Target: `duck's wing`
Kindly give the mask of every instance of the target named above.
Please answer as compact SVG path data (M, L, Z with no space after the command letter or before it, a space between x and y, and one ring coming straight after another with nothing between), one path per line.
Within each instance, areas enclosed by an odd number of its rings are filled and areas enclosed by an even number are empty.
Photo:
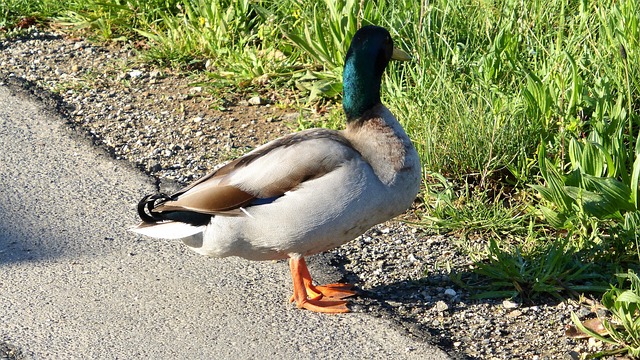
M211 215L239 215L241 207L255 203L260 203L259 199L272 199L294 190L304 182L324 176L359 154L339 132L325 129L314 129L288 135L268 143L229 163L191 185L175 193L149 211L155 212L166 212L185 211Z

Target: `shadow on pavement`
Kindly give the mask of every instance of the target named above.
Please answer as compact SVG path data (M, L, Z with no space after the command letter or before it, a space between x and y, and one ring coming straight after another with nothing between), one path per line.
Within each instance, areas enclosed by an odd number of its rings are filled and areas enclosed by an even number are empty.
M14 223L6 224L7 216L0 218L0 266L4 264L11 263L55 258L61 255L59 248L52 248L43 244L42 238L35 234L39 232L44 235L48 232L41 229L34 228L29 224L24 224L24 233L20 230L23 224L18 224Z

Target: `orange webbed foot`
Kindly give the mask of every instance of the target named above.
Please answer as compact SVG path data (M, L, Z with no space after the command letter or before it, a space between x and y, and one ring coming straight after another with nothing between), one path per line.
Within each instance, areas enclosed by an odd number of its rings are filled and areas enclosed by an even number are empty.
M298 307L317 312L334 313L344 313L349 311L346 305L347 302L341 300L348 297L356 295L356 292L352 290L353 284L345 284L337 283L320 286L316 286L312 284L312 279L305 262L304 258L290 258L290 265L294 286L294 293L289 302L295 301Z
M339 299L341 300L353 296L357 294L357 292L351 289L353 288L353 284L333 283L319 286L315 286L316 290L321 293L325 297L333 299Z
M329 313L346 313L350 311L346 305L347 303L346 301L324 300L308 300L304 301L303 300L301 305L298 301L297 304L298 308L302 308L316 312Z
M342 300L349 297L357 295L357 293L355 290L351 290L354 285L346 283L335 283L323 285L317 285L307 284L305 280L305 289L307 294L307 298L311 300ZM295 301L295 295L291 295L290 302Z

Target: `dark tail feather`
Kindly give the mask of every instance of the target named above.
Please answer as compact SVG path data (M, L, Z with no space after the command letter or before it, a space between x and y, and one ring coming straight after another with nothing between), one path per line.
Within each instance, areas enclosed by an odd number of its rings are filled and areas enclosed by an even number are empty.
M160 212L154 211L155 208L165 202L173 199L168 195L160 193L161 194L149 195L145 196L138 204L137 208L139 216L144 223L150 224L154 224L159 222L168 220L181 222L196 226L207 225L210 221L213 215L189 211L172 211Z
M137 206L138 214L143 222L148 223L155 223L164 220L164 217L158 213L154 213L154 209L157 205L171 199L168 195L160 193L158 194L148 195L141 199Z

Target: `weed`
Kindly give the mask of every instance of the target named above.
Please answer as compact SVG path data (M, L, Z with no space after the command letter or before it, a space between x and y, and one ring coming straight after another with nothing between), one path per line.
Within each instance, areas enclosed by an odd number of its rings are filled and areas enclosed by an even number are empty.
M529 302L542 295L549 295L562 300L564 293L577 294L585 292L596 292L604 290L609 279L594 268L592 264L581 262L575 255L575 250L567 239L553 241L540 244L530 251L523 252L522 246L515 245L512 250L501 249L495 240L490 240L488 248L489 259L480 261L476 260L476 273L490 279L491 283L480 293L476 297L482 298L493 297L513 297L518 296Z
M617 274L618 282L617 286L611 286L611 289L604 294L602 298L602 304L611 312L611 320L607 319L602 319L602 324L606 330L606 334L600 334L585 327L574 312L571 317L576 327L584 333L606 343L619 347L614 350L604 351L597 354L593 354L591 357L601 357L627 353L634 357L640 357L640 279L634 271L630 270L627 273Z

